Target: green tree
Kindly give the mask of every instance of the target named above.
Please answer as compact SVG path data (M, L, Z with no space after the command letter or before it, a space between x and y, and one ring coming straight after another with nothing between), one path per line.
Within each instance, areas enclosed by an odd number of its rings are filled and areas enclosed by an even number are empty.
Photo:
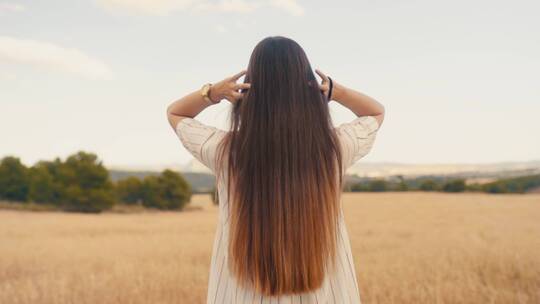
M190 201L191 195L191 188L188 182L184 179L182 175L178 173L171 170L164 170L160 176L165 192L165 198L168 203L168 209L182 209Z
M482 185L482 190L491 193L524 193L533 189L540 187L540 174L535 174L537 175L532 175L515 177L499 179L495 181Z
M34 202L39 203L53 203L58 201L58 188L55 182L53 175L49 171L48 167L45 162L40 162L32 167L30 170L30 182L29 199Z
M369 191L378 192L383 192L387 190L388 186L386 181L382 179L376 179L369 182L368 187Z
M419 187L420 190L425 191L435 191L439 190L440 187L438 183L433 180L429 179L423 181L422 182Z
M12 201L24 202L28 200L29 186L29 177L28 168L21 163L19 158L8 156L3 158L0 164L0 198Z
M508 190L504 183L503 183L496 181L497 182L493 182L483 185L483 187L482 187L485 192L492 193L506 193L509 191Z
M211 191L210 193L212 202L215 205L219 205L219 198L216 187L214 187Z
M443 191L446 192L462 192L466 190L465 180L461 179L455 179L453 180L447 181L443 186Z
M57 179L62 186L62 190L60 194L60 203L64 209L70 211L93 212L99 212L113 207L115 195L112 182L110 181L109 172L98 159L95 154L81 151L68 157L64 163L57 168Z
M477 183L472 183L470 184L466 184L466 191L477 192L483 191L483 188L481 184Z
M395 187L395 190L398 191L408 191L409 188L406 182L404 177L401 175L400 175L396 177L398 177L399 181Z
M149 175L151 176L146 176L142 182L142 205L149 208L166 209L166 204L163 193L164 192L163 187L158 176Z
M182 175L171 170L166 169L158 176L147 176L143 181L142 191L143 205L146 207L170 210L181 210L190 201L191 195L191 187L183 177Z
M362 192L369 191L367 184L366 184L362 182L359 182L352 185L351 184L350 191L353 192Z
M138 178L133 176L117 181L115 188L116 194L119 200L124 203L129 204L137 204L142 202L143 196L143 185L142 181Z

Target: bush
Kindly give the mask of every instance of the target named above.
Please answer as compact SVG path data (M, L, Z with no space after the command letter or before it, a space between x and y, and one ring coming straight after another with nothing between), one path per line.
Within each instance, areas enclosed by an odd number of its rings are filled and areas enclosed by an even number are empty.
M143 196L143 184L139 178L135 177L128 177L128 178L121 180L116 183L115 190L117 198L122 202L128 204L137 204L142 202Z
M492 193L507 193L508 191L504 183L498 182L491 182L493 183L484 184L482 187L485 192Z
M113 206L115 199L112 182L110 180L108 170L104 167L95 154L83 152L82 151L68 157L64 163L57 164L56 171L57 182L61 185L59 196L59 203L64 210L70 211L93 212L100 212L104 210L109 209Z
M5 157L0 165L0 198L17 201L32 201L38 203L50 203L69 211L98 212L112 207L114 200L111 183L107 169L99 162L95 154L87 153L81 151L68 157L64 163L58 159L51 162L41 161L29 169L20 163L19 159L12 157Z
M143 179L142 185L142 202L143 206L150 208L166 209L167 205L163 197L164 190L163 190L158 176L148 176Z
M212 202L215 205L219 205L219 198L216 187L214 187L210 193Z
M438 183L433 180L429 179L427 180L425 180L420 184L419 189L423 191L436 191L440 189L440 187Z
M361 183L357 183L352 185L351 184L350 191L355 192L363 192L368 191L368 189L367 184L363 183L359 182Z
M485 184L482 186L483 190L489 193L524 193L539 186L540 186L540 175L532 175L501 179L490 183Z
M158 176L148 176L143 180L142 187L142 204L146 207L169 210L175 209L180 210L190 201L191 195L191 187L181 175L171 170L165 170Z
M393 186L393 190L398 191L408 191L409 189L409 187L406 182L405 178L401 175L397 176L398 180L399 178L399 182L398 182Z
M466 184L466 191L476 192L480 192L483 191L483 188L481 184L477 183Z
M451 180L445 183L443 186L442 190L445 192L464 192L466 188L465 181L462 179L454 179L456 180Z
M142 181L135 177L130 177L113 184L110 179L109 172L95 154L80 151L70 156L64 162L57 158L53 161L41 161L29 169L24 166L17 157L4 157L0 163L0 198L12 201L30 201L43 205L55 206L66 211L93 212L99 212L111 208L117 200L130 204L142 203L146 207L162 209L182 209L191 199L191 188L182 175L170 170L165 170L158 176L149 176Z
M29 175L28 168L21 163L19 158L9 156L3 158L0 164L0 198L6 200L24 202L28 200L29 188Z
M394 186L393 184L391 185L386 181L382 179L372 179L370 180L364 181L356 183L351 185L350 190L350 191L355 192L382 192L399 187L399 185Z
M387 182L384 180L380 179L376 179L369 182L368 187L368 191L379 192L383 192L387 190Z
M53 176L49 170L47 165L43 161L30 168L30 182L29 199L34 202L39 203L52 203L58 201L58 194L59 192Z
M73 185L66 188L63 195L63 199L62 208L66 211L72 211L94 213L98 213L104 210L109 209L114 205L114 197L110 187L105 187L102 189L97 188L93 189L84 189L76 185Z

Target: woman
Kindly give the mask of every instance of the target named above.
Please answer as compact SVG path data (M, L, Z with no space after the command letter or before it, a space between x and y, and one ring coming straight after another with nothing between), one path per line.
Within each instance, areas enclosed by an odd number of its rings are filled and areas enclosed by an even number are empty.
M167 110L169 122L186 148L216 175L219 204L219 223L214 242L207 298L208 303L361 303L350 244L343 217L340 201L343 174L347 168L369 152L384 117L384 107L372 98L337 83L317 69L322 82L318 83L303 49L293 40L279 36L264 38L254 49L247 69L214 84L209 84L171 104ZM229 132L202 123L193 118L208 106L221 102L225 98L233 105ZM335 100L353 111L358 117L337 127L333 127L328 107L329 100ZM245 75L243 84L236 82Z

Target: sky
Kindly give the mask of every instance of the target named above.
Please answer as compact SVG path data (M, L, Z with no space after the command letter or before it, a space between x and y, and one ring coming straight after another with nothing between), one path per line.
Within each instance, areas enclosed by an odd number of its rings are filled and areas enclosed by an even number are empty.
M200 88L205 82L216 82L245 68L255 44L267 36L282 35L296 40L305 50L313 68L319 68L341 84L370 95L386 106L386 117L371 153L363 159L368 162L434 163L476 163L539 160L540 154L540 3L536 1L394 1L220 0L216 1L182 0L0 1L0 157L11 155L19 157L29 166L42 159L63 158L80 150L96 153L106 166L141 167L185 164L192 159L166 120L166 107L175 100ZM204 123L226 129L231 104L225 101L208 108L195 118ZM354 119L354 113L333 101L330 110L335 126Z

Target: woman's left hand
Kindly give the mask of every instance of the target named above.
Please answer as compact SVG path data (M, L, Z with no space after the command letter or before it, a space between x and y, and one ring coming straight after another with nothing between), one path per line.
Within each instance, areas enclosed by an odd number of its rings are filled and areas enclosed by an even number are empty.
M239 90L244 89L250 89L250 83L236 83L239 78L246 74L246 70L242 70L242 71L232 76L228 77L223 80L216 83L211 86L209 94L209 98L213 101L217 103L223 99L228 99L232 104L239 100L243 97L243 93L240 93Z

